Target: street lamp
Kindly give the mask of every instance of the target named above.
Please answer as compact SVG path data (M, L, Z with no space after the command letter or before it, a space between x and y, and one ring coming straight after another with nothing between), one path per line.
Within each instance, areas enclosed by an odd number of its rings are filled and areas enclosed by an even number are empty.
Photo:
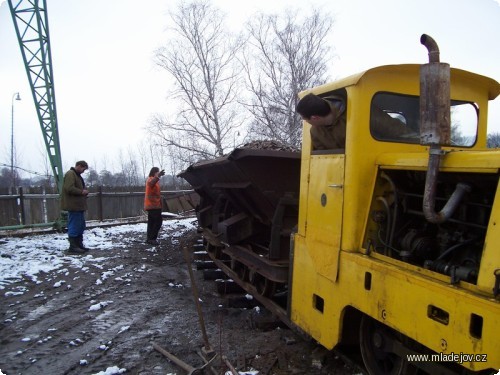
M11 188L15 187L14 186L14 100L18 100L17 101L21 100L21 98L19 92L13 94L11 104L11 156L10 164L11 178Z

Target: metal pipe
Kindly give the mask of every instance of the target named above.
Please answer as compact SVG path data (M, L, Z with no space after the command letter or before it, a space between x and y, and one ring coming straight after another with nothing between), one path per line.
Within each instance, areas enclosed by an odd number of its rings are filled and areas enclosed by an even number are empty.
M210 364L211 363L215 360L218 355L216 352L213 357L209 360L207 360L200 350L197 350L197 353L200 357L206 364ZM219 373L214 367L210 366L209 367L209 368L213 375L219 375Z
M55 223L56 222L51 222L47 223L41 223L25 225L20 225L4 226L0 227L0 231L17 230L34 228L53 227Z
M449 64L439 63L439 49L434 39L424 33L419 40L428 49L429 57L429 63L421 66L420 73L420 107L421 129L421 145L429 145L429 158L424 191L423 206L424 215L427 221L437 224L442 223L450 218L460 203L465 193L470 192L471 186L459 183L448 201L439 213L435 213L435 200L439 170L441 159L445 152L441 149L441 145L449 145L451 136L450 115L450 69Z
M429 63L433 63L441 61L440 60L440 54L438 46L434 39L428 35L424 34L422 34L420 40L421 44L425 46L428 50L429 59Z
M153 342L152 344L153 348L165 356L170 360L187 372L190 374L197 369L183 361L157 344Z
M14 100L18 100L17 101L21 100L19 92L12 94L11 109L11 141L10 168L10 186L11 194L15 194L13 192L15 182L14 173Z
M210 360L205 362L204 366L198 367L194 367L188 364L180 359L157 344L153 342L152 344L153 348L165 356L170 360L183 369L187 372L187 375L200 375L205 374L205 368L210 367L212 363L216 356L215 356Z
M469 184L463 183L458 183L456 186L454 191L440 212L435 212L435 207L437 184L437 176L439 172L439 168L441 153L431 146L429 154L429 162L426 177L426 181L423 200L423 211L425 219L428 221L435 224L439 224L448 220L453 214L458 207L464 195L472 190Z
M194 300L198 315L200 327L205 345L205 351L209 352L213 351L209 343L208 336L206 331L205 324L201 307L199 297L199 295L191 264L190 255L186 246L184 246L183 251L184 255L188 268Z
M240 374L238 372L230 362L226 356L222 356L222 358L225 363L227 367L230 371L232 375L236 375Z
M384 242L384 255L391 255L390 251L387 249L389 249L390 241L389 243L390 237L390 230L392 221L392 217L389 205L386 198L381 196L377 196L376 200L382 203L385 209L387 216L386 232L386 236Z
M381 173L381 178L385 179L390 185L391 188L393 193L394 199L394 209L391 222L390 231L390 235L388 243L391 246L393 246L393 243L396 225L397 225L399 205L399 199L397 189L395 184L391 177L384 172Z
M420 102L421 138L420 143L424 145L449 145L451 136L450 115L450 68L449 64L439 62L439 50L435 41L430 37L424 34L421 39L422 43L428 48L429 54L429 63L421 65L420 70Z

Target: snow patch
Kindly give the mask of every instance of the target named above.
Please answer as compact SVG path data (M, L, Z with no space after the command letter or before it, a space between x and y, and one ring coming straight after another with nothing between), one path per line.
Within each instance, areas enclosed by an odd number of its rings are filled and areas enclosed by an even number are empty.
M114 302L112 301L103 301L96 304L92 305L89 307L89 311L96 311L100 310L100 309L105 307L110 304Z
M120 368L117 366L111 366L113 367L108 367L105 371L101 371L97 373L91 374L94 375L112 375L124 373L127 371L125 368Z
M86 273L90 271L89 265L102 269L101 263L105 263L108 259L106 250L122 246L126 247L126 243L131 241L130 236L122 239L122 243L117 243L116 239L119 235L132 232L146 233L147 223L138 223L136 224L128 224L111 227L98 227L87 230L84 235L85 244L92 249L91 253L84 256L73 256L66 253L68 246L67 235L61 233L37 235L22 237L3 237L0 252L0 291L8 285L21 281L25 278L31 279L35 283L39 283L38 276L41 272L45 273L56 272L62 275L68 274L69 269L76 268ZM173 220L164 223L163 229L176 232L170 236L176 238L182 236L188 231L196 229L196 218L186 218L185 219ZM140 272L147 272L145 265ZM116 271L123 268L118 267L111 271Z

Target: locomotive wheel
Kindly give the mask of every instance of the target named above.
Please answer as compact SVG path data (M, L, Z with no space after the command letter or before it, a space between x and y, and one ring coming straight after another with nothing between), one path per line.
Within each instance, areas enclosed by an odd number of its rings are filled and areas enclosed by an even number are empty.
M401 345L401 338L398 333L386 326L367 316L363 316L360 327L360 348L363 361L367 370L370 375L407 375L416 373L417 369L409 365L406 359L399 356L390 349L394 346Z

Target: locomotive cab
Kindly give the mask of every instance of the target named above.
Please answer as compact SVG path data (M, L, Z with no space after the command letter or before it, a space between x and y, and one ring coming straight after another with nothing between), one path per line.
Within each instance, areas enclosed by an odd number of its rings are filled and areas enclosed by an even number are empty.
M294 240L290 309L290 319L327 348L333 348L351 340L359 343L364 363L370 374L404 374L416 371L455 373L458 367L472 372L500 368L500 341L495 329L500 323L499 283L500 279L500 256L498 252L500 199L496 199L500 166L500 151L486 149L488 101L500 94L500 85L492 79L458 69L449 71L450 139L446 145L422 144L421 71L420 65L395 65L374 68L357 75L303 92L301 96L311 92L323 97L340 93L346 97L346 148L319 152L312 149L308 123L304 123L298 227ZM427 181L433 152L439 155L431 187ZM426 210L427 190L431 190L432 207L439 219L429 219ZM454 364L443 363L443 359L461 353L471 355L465 360L455 356ZM429 355L414 360L412 355Z

